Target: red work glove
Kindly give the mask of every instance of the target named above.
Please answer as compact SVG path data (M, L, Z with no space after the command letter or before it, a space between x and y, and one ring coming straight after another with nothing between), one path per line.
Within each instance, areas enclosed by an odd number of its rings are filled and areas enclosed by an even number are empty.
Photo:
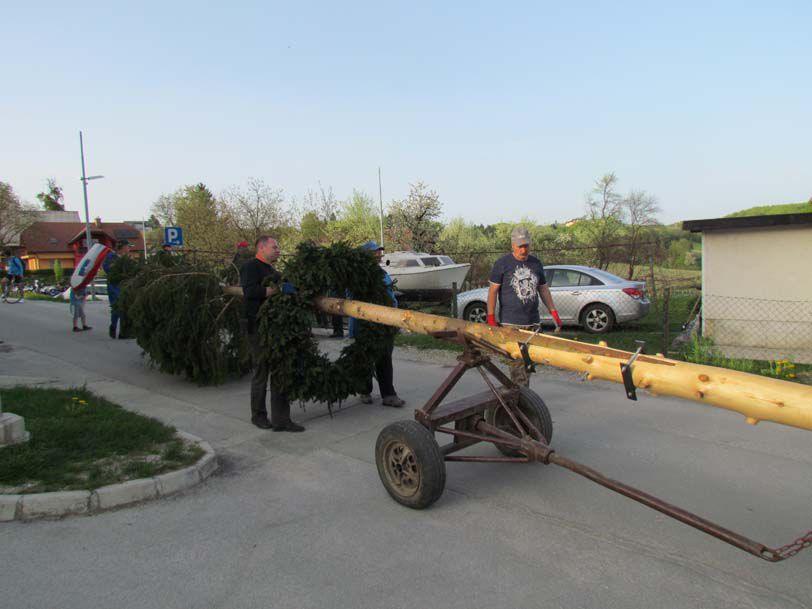
M556 324L556 332L560 332L562 325L562 323L559 315L556 309L554 309L550 311L551 315Z
M498 327L499 324L497 322L494 314L488 314L487 319L487 324L492 327Z

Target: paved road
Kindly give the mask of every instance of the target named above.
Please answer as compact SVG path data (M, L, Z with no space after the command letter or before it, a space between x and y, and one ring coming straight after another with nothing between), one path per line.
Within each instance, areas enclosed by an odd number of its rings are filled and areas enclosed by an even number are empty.
M261 432L247 423L248 383L245 379L217 387L200 388L150 370L133 341L113 341L105 336L105 311L102 305L89 305L94 332L72 335L66 306L31 301L22 305L0 305L0 338L14 349L0 354L0 381L8 383L18 376L32 382L81 383L136 410L156 416L211 441L223 458L223 471L201 486L175 498L93 517L0 526L0 606L20 608L320 608L448 608L547 607L812 608L812 551L776 566L744 554L565 471L539 465L449 464L447 491L433 508L416 513L391 502L379 482L373 458L374 442L381 427L410 413L348 402L332 421L321 406L311 405L297 417L309 427L304 435ZM556 450L770 544L784 543L812 526L812 447L807 432L768 424L750 427L737 415L675 399L643 396L638 403L626 401L618 385L581 383L553 372L534 377L534 385L553 411ZM408 360L401 353L396 364L396 385L410 406L418 406L449 370L441 365ZM473 376L464 380L461 392L481 389Z

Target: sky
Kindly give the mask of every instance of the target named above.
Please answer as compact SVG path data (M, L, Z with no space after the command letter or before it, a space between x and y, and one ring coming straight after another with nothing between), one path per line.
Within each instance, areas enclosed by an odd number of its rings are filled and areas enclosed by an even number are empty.
M479 224L530 218L545 223L581 216L591 183L605 173L616 172L619 192L642 189L659 198L662 222L715 217L755 205L806 201L812 194L812 2L795 2L421 2L108 2L36 2L6 4L0 24L0 177L32 204L50 176L64 187L68 209L83 209L78 131L84 131L87 174L106 176L89 184L90 214L108 221L143 218L159 195L202 181L216 193L256 177L300 200L307 190L330 186L340 199L357 189L378 197L377 167L381 167L384 203L407 196L410 182L423 181L439 193L446 218L461 217Z

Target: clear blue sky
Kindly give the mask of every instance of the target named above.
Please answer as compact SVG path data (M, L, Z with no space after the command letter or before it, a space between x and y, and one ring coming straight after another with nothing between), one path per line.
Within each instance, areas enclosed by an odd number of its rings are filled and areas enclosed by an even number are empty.
M581 215L584 195L599 174L616 171L620 189L641 188L659 196L665 221L719 216L754 204L805 201L812 193L812 2L797 2L606 3L348 2L50 2L5 4L0 31L3 83L0 99L0 177L32 203L49 175L64 185L69 209L81 209L78 129L85 131L88 172L107 176L91 185L91 214L110 220L141 217L158 196L187 183L204 182L215 192L257 176L297 197L320 182L345 198L355 187L377 195L377 166L382 166L385 201L406 195L409 182L424 180L440 193L447 215L486 223L529 216L545 223Z

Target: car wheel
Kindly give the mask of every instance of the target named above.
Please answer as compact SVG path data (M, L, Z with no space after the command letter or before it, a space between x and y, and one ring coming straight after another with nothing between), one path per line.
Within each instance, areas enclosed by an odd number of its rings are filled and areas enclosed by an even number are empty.
M581 314L581 324L588 333L597 334L602 334L611 331L615 323L615 316L613 310L608 305L598 303L587 306Z
M487 305L482 302L475 302L466 306L463 317L467 321L475 323L487 323Z

